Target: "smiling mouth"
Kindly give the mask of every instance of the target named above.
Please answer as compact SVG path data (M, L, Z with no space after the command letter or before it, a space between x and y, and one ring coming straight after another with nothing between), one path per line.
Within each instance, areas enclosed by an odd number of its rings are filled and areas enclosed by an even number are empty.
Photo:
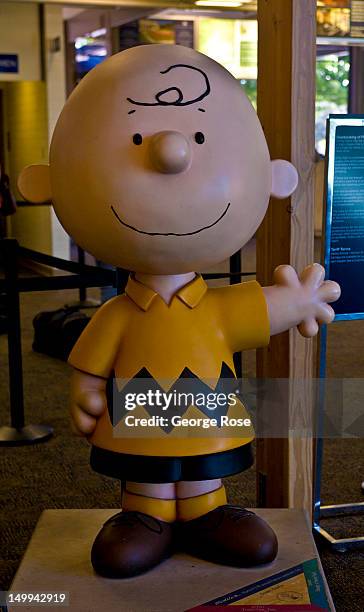
M116 211L112 205L111 210L119 222L124 226L136 232L147 235L152 236L189 236L197 234L207 229L211 228L221 221L221 220L226 214L229 208L231 203L229 202L225 209L219 217L212 223L201 228L197 229L193 231L181 233L173 232L150 232L140 229L125 222L121 219Z

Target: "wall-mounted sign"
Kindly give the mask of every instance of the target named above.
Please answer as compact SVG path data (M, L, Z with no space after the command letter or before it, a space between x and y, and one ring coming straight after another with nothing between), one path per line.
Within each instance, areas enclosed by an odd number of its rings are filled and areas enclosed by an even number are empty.
M364 4L363 0L321 0L317 9L317 37L348 38L364 38Z
M18 73L19 71L19 66L18 55L14 54L0 54L0 73Z
M364 37L364 2L361 0L351 0L351 22L350 33L352 37Z
M142 44L164 43L165 44L176 44L193 48L194 36L194 25L193 21L177 20L142 19L122 25L119 29L119 51Z
M337 320L354 319L364 319L364 129L364 115L330 115L328 120L327 141L325 228L324 253L324 260L327 276L341 285L342 293L340 298L334 305Z
M205 54L224 66L228 70L238 79L243 80L257 80L257 51L258 29L257 20L224 19L200 17L198 23L197 50Z
M322 7L321 6L317 8L317 36L322 37L346 37L350 36L350 8L326 6Z

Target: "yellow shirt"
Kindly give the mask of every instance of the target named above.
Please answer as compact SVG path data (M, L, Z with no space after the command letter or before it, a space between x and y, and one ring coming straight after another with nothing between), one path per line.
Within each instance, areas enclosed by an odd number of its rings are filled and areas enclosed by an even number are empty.
M117 379L131 380L144 368L162 386L165 381L176 381L186 368L212 388L217 384L224 362L234 373L233 352L265 346L269 343L269 321L266 301L261 286L255 281L216 288L208 288L201 276L197 277L178 291L168 306L156 292L130 277L124 295L118 296L105 303L96 313L80 337L69 357L69 363L77 369L107 379L114 372ZM151 456L187 456L220 452L241 446L250 442L254 436L253 430L246 432L244 437L229 437L225 436L180 438L181 433L174 430L168 433L160 430L157 437L149 438L122 437L122 422L116 436L111 423L108 410L100 418L90 440L96 446L117 452ZM186 412L185 417L201 416L192 405ZM137 416L150 416L140 405L136 410Z

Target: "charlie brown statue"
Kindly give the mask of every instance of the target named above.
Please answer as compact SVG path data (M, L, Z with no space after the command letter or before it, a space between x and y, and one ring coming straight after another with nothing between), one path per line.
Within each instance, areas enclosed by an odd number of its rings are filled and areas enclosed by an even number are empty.
M154 388L168 379L174 387L183 379L197 380L215 390L222 380L234 378L233 352L267 346L271 336L297 326L303 336L315 336L319 323L331 323L335 311L327 304L339 298L340 290L336 283L324 280L324 269L317 264L307 267L299 277L291 266L279 266L274 273L274 285L262 288L256 281L210 289L197 272L229 258L252 238L267 211L269 197L286 198L297 188L297 170L288 161L271 161L262 129L254 110L238 82L220 64L189 48L169 45L137 46L107 59L82 80L67 101L57 123L51 145L49 166L30 165L19 176L19 188L26 199L34 202L51 201L63 226L79 245L100 260L132 271L124 294L111 299L98 309L72 351L68 362L73 366L71 415L75 430L90 440L92 469L118 479L123 483L122 510L106 522L94 541L91 557L95 571L103 576L124 578L145 572L169 556L176 548L214 562L246 567L272 562L277 552L277 539L270 526L252 512L228 504L221 479L251 467L253 430L242 426L228 436L218 427L213 435L182 435L179 427L155 427L155 435L126 433L126 410L115 423L107 381L117 379L119 388L143 378ZM144 402L137 406L134 415L147 418L154 411ZM203 413L191 404L183 414L186 419ZM226 406L227 417L235 408Z

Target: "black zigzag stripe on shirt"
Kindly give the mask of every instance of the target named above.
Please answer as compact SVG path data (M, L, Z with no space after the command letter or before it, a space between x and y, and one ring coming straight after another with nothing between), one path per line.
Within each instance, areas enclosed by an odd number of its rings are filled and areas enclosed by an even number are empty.
M213 389L205 383L188 368L184 369L178 378L168 390L163 389L146 368L143 368L119 391L114 373L109 379L107 385L107 400L110 419L114 427L131 412L125 408L127 394L147 394L152 390L154 397L156 390L172 396L172 400L167 410L163 410L163 405L144 405L146 412L151 416L168 416L170 423L172 416L183 416L191 405L188 395L185 401L180 401L178 406L173 400L176 396L181 400L181 394L191 394L194 398L199 397L199 405L195 405L196 409L201 411L206 417L219 419L227 414L229 407L227 394L236 392L237 384L234 372L223 361L218 382ZM215 397L222 393L225 397L220 396L219 405L212 409L206 404L213 394ZM173 428L172 424L161 428L168 434Z

